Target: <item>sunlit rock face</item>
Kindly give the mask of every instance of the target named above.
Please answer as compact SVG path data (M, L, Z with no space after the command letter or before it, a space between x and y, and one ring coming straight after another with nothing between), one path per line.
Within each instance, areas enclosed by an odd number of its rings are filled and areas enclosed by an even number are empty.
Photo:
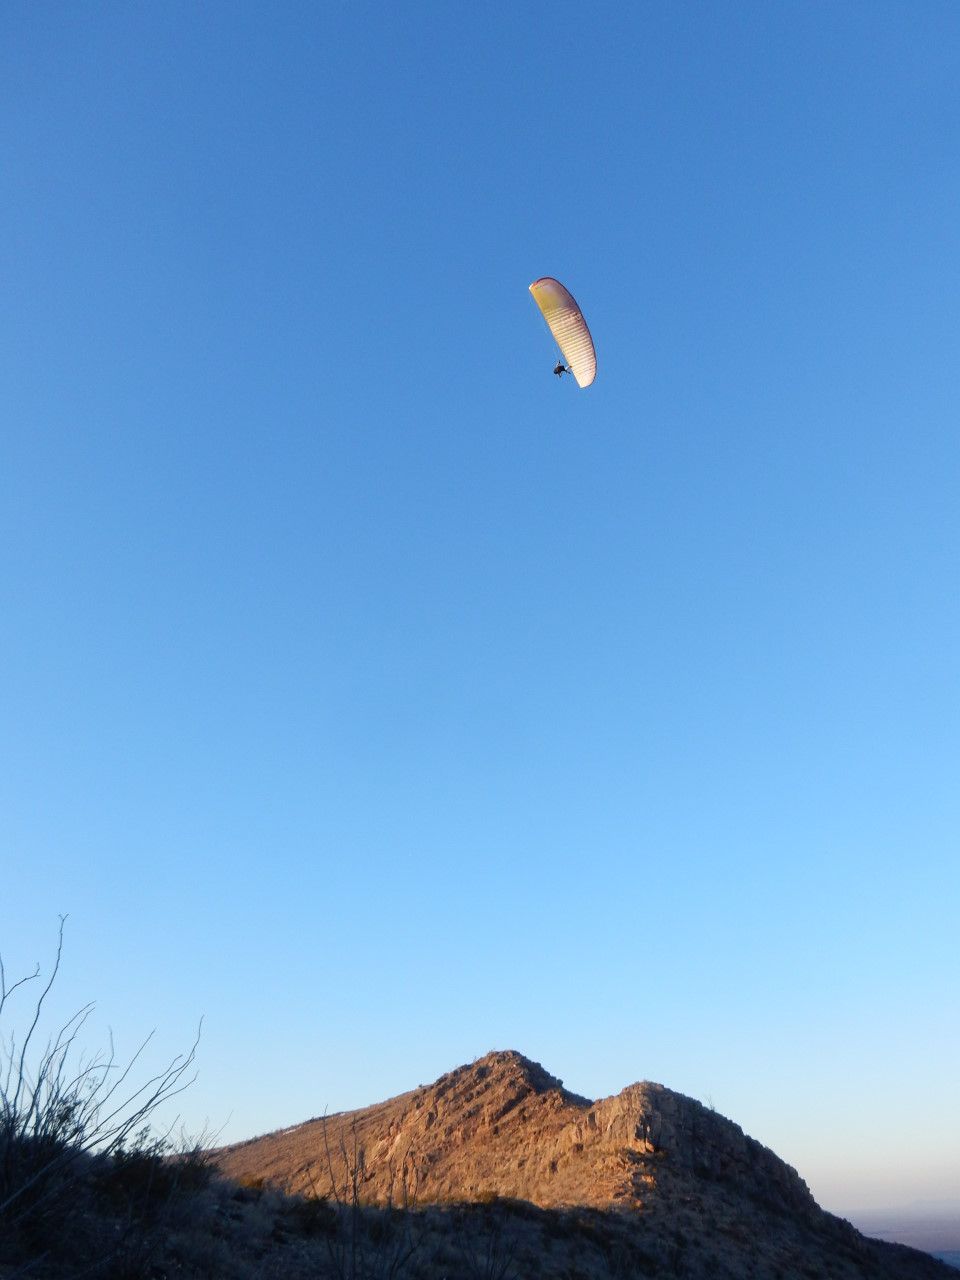
M570 1215L588 1211L597 1216L590 1230L607 1240L597 1256L614 1247L654 1269L636 1273L781 1278L799 1274L865 1278L949 1275L949 1271L924 1254L867 1240L846 1223L821 1210L798 1173L734 1123L694 1100L653 1083L634 1083L615 1096L595 1101L565 1091L561 1080L516 1052L493 1052L408 1093L362 1110L338 1114L223 1149L219 1154L220 1169L228 1178L261 1180L289 1193L335 1199L349 1193L369 1205L413 1204L426 1213L457 1205L534 1205L563 1233ZM550 1233L554 1228L527 1222L524 1231ZM586 1276L591 1272L583 1257L576 1265Z

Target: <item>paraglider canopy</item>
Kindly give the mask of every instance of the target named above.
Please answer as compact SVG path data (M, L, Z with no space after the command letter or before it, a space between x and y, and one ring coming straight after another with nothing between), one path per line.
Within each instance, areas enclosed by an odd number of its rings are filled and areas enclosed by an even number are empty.
M569 367L581 388L591 385L595 378L597 364L594 345L587 325L574 298L560 282L550 277L544 277L535 281L529 288L547 323Z

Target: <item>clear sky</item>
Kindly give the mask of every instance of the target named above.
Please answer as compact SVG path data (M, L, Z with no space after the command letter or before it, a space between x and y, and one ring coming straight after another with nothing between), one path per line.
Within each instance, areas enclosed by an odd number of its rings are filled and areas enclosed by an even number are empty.
M960 6L953 2L537 4L163 3L5 4L0 12L0 940L9 973L50 966L59 912L70 916L56 1013L95 998L94 1040L112 1026L121 1054L155 1026L158 1057L182 1048L204 1014L199 1080L181 1102L185 1122L235 1139L404 1091L492 1048L517 1048L592 1097L647 1077L710 1102L795 1165L830 1209L960 1196L960 234ZM593 388L550 375L557 354L527 288L540 275L558 276L578 298L599 351Z

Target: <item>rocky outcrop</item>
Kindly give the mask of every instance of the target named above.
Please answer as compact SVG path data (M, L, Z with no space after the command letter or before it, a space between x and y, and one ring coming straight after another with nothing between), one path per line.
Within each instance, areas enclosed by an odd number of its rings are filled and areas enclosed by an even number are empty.
M396 1196L404 1178L422 1200L468 1200L495 1195L527 1200L542 1207L573 1205L645 1207L651 1200L677 1190L681 1184L723 1183L775 1210L810 1216L820 1212L798 1173L731 1122L692 1099L653 1083L636 1083L613 1097L594 1102L571 1093L542 1067L514 1052L499 1052L444 1075L434 1084L360 1111L335 1115L223 1150L220 1161L231 1176L261 1176L285 1190L329 1193L333 1174L340 1181L353 1163L362 1162L363 1197L382 1202Z
M357 1199L369 1205L415 1204L436 1214L460 1205L533 1205L544 1218L536 1229L546 1241L572 1229L596 1234L600 1275L614 1245L634 1261L624 1274L784 1277L800 1274L878 1279L950 1273L923 1255L867 1240L846 1223L821 1210L798 1173L734 1123L694 1100L651 1082L633 1084L615 1096L595 1101L571 1093L541 1066L514 1052L498 1052L444 1075L434 1082L378 1105L317 1120L221 1150L217 1160L226 1177L269 1184L288 1193Z

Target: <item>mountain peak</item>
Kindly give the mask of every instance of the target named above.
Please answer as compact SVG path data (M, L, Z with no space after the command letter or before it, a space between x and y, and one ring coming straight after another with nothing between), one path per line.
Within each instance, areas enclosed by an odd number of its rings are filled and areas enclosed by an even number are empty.
M679 1180L720 1180L775 1208L806 1214L818 1209L801 1177L760 1143L744 1135L740 1127L688 1097L647 1081L631 1085L615 1096L595 1101L570 1092L542 1065L514 1050L495 1051L442 1075L435 1082L373 1106L320 1119L223 1150L220 1162L233 1176L263 1176L290 1193L329 1187L344 1146L355 1145L364 1158L364 1194L370 1201L388 1200L399 1169L414 1170L420 1195L454 1201L494 1195L526 1200L543 1207L578 1205L642 1207L675 1192Z
M565 1090L561 1080L521 1053L495 1051L442 1075L437 1081L373 1106L329 1116L219 1151L218 1164L227 1178L256 1181L289 1193L341 1199L350 1185L363 1203L376 1206L412 1200L426 1212L453 1205L526 1204L532 1214L599 1214L611 1231L632 1233L666 1257L676 1236L696 1243L696 1257L715 1259L721 1275L827 1274L843 1276L880 1278L950 1274L921 1255L866 1240L848 1224L821 1210L798 1173L730 1120L686 1096L646 1081L632 1084L614 1096L593 1101ZM769 1256L778 1265L757 1270L757 1259Z

